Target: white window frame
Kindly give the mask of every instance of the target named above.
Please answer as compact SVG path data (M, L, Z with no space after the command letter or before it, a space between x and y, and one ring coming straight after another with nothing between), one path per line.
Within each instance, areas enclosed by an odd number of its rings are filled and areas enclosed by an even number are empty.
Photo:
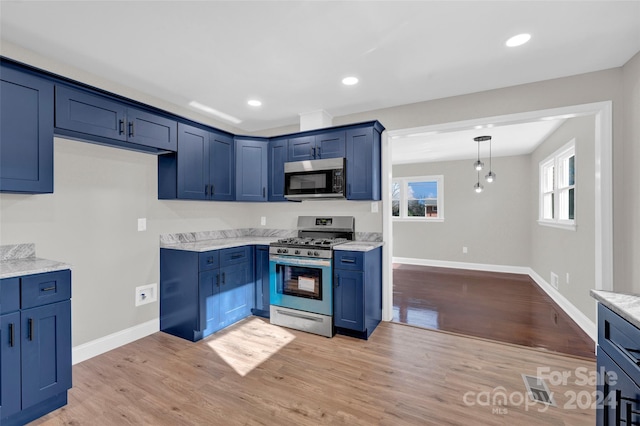
M577 168L575 143L575 139L573 139L539 163L539 207L538 224L553 227L575 231L576 227L577 208L576 185L575 173ZM570 189L574 189L574 219L561 219L561 213L566 207L568 210L568 204L561 203L562 194L568 193ZM564 168L564 164L572 155L574 158L574 185L563 184ZM553 218L545 218L544 203L544 197L549 194L553 195ZM545 172L549 167L553 167L553 187L551 191L545 191Z
M393 221L408 221L412 222L416 221L423 222L444 222L444 175L432 175L430 176L422 176L400 177L392 179L392 188L394 183L399 183L400 187L399 200L400 212L400 216L394 216L391 211ZM429 181L433 181L437 182L437 217L419 216L408 216L408 184L414 182L427 182ZM391 202L391 206L393 206L393 196L392 194Z

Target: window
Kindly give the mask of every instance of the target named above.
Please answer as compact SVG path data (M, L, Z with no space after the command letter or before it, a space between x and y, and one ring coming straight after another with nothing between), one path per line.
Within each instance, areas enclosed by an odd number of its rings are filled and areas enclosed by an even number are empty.
M573 140L540 163L539 170L540 174L539 223L545 225L575 229L575 140Z
M406 220L439 221L444 220L443 191L443 176L437 176L407 177L393 179L392 184L392 214L394 218Z

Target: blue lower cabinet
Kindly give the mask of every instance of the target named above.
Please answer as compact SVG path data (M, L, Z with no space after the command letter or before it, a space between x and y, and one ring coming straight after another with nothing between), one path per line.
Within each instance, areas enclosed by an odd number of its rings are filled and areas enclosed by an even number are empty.
M255 279L255 300L252 312L255 315L267 318L270 318L270 289L269 266L269 247L265 245L260 245L255 247L255 269L254 273Z
M160 273L160 330L193 341L199 340L250 315L254 304L254 246L242 246L242 247L222 249L202 253L169 249L161 249Z
M67 392L72 386L71 333L70 270L61 271L0 280L0 294L3 298L0 308L0 368L0 425L23 425L67 404ZM47 293L46 297L40 301L27 290L33 287L39 288L40 293ZM20 309L13 312L6 311L16 309L18 296L22 292L22 299Z
M334 255L334 325L337 333L367 339L380 322L382 318L382 248L377 248L367 252L335 250Z

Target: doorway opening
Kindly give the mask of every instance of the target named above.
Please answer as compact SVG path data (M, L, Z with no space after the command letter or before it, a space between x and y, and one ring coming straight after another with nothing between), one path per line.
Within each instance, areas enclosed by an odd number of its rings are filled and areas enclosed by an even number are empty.
M610 290L612 281L612 127L611 102L600 102L587 104L470 120L397 130L386 131L383 137L383 205L386 206L383 215L383 237L385 242L384 259L385 266L383 292L383 318L388 321L393 320L393 294L394 222L391 212L392 194L393 167L392 162L394 144L413 135L457 132L475 129L479 135L488 123L496 127L528 123L556 118L592 117L594 121L593 174L591 178L594 191L592 203L595 229L593 238L594 284L595 289ZM570 301L571 297L553 288L549 279L542 278L531 265L522 265L500 269L500 265L480 265L475 269L493 272L513 272L529 275L542 290L589 336L595 341L596 334L595 315L590 312L588 307L580 309ZM433 266L456 267L456 262L438 264L426 260L422 266ZM595 314L595 302L592 308Z

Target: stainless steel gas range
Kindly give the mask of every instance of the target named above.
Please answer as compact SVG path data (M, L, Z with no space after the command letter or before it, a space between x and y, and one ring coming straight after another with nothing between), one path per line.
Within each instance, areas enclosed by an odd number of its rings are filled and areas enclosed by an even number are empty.
M313 216L299 216L298 221L298 237L283 239L271 244L269 249L270 279L270 323L309 332L329 337L333 337L333 284L332 259L334 246L354 239L355 231L355 218L350 216L317 217Z

